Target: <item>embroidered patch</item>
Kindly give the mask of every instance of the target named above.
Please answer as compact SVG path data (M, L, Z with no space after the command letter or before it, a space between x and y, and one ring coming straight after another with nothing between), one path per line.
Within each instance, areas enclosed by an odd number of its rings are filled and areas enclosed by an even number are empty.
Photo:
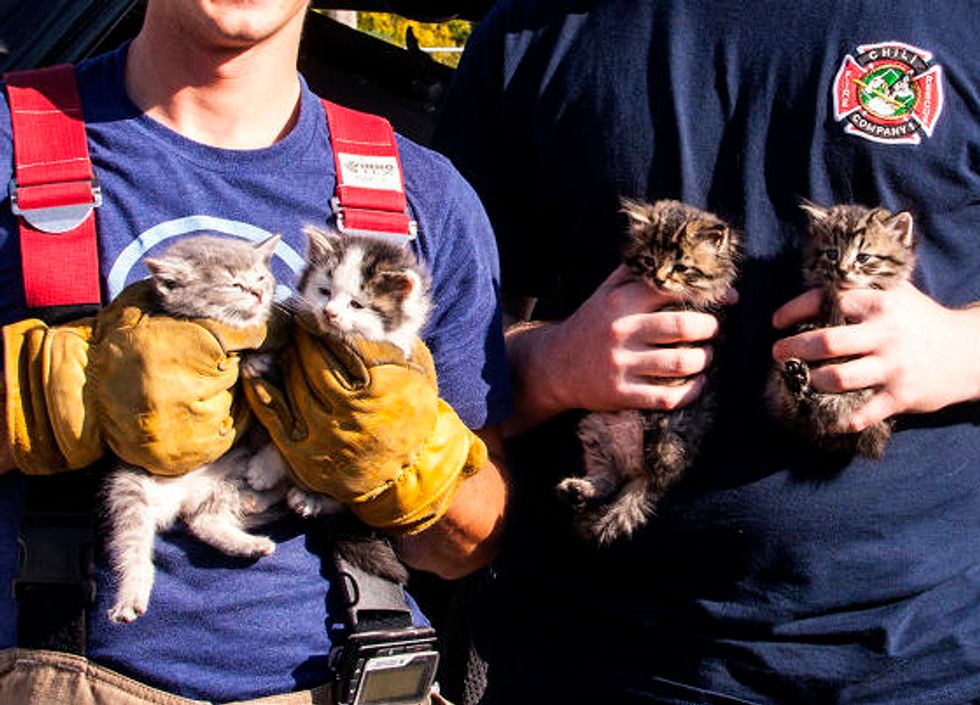
M931 136L943 108L942 67L933 63L931 53L901 42L886 42L877 44L857 46L857 56L846 55L838 71L833 86L835 121L846 121L844 131L877 142L891 144L898 143L919 144L922 135Z

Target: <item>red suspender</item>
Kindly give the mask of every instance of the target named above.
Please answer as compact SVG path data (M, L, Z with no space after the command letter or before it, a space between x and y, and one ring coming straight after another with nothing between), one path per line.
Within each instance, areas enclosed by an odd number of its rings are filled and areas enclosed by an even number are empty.
M26 304L30 308L64 305L98 304L100 300L98 256L93 208L101 204L101 198L89 157L81 106L72 65L65 65L38 70L10 73L5 76L12 119L15 165L15 177L10 186L11 207L20 216L20 243Z
M94 208L101 205L101 193L90 162L81 105L73 65L5 74L14 140L15 177L10 186L11 208L20 218L20 241L25 296L28 308L101 303ZM408 216L401 167L393 130L386 119L324 101L337 174L337 193L331 201L340 231L379 236L405 243L415 235L415 224Z
M416 235L416 223L409 218L400 162L393 130L389 122L381 117L349 109L324 100L337 176L336 194L331 201L340 232L370 235L394 240L401 244L406 243Z

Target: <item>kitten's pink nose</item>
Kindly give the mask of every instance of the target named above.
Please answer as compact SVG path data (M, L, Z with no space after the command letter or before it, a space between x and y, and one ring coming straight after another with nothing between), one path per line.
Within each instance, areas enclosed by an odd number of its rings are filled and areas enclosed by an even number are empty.
M337 317L337 313L334 309L330 308L324 308L323 311L325 318L329 321L335 321Z

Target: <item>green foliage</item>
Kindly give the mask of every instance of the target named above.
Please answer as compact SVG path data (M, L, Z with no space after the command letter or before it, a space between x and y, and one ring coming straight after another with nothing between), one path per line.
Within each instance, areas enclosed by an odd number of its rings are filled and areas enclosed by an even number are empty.
M438 47L461 47L465 45L472 29L472 23L464 20L451 20L440 23L423 23L410 20L392 14L359 12L358 17L358 26L361 30L382 38L399 46L405 47L406 28L410 27L421 48ZM459 53L436 52L431 54L436 60L455 67L459 60Z

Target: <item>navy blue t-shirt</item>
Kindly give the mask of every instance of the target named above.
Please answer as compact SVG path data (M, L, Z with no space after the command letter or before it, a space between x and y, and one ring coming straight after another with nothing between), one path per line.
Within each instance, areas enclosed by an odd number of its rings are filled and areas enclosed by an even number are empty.
M238 151L212 148L186 139L140 113L123 88L125 48L81 64L78 71L91 155L106 201L96 214L105 299L111 299L130 283L148 276L142 258L157 255L177 238L200 230L259 242L275 232L283 235L272 264L284 296L294 286L304 262L306 224L324 225L330 218L329 200L335 189L335 173L322 103L303 85L299 122L283 140L266 149ZM110 624L105 616L114 594L111 577L100 560L97 566L98 603L91 612L89 654L96 661L152 685L189 697L225 702L309 687L327 681L325 662L331 643L324 629L328 586L320 556L298 520L287 520L268 528L278 547L273 555L250 563L226 557L178 530L160 537L155 546L156 579L147 615L126 626ZM509 408L497 292L498 264L494 240L484 211L473 191L444 158L400 137L398 143L409 203L420 232L412 247L431 272L434 309L424 337L433 354L442 396L473 429L501 422ZM15 607L9 586L16 560L16 529L23 477L14 472L0 478L0 648L15 644ZM24 318L17 231L8 206L0 211L0 323ZM12 165L9 112L5 100L0 100L0 184L9 182Z
M851 202L912 210L919 239L915 285L943 304L957 307L980 299L980 5L964 0L943 3L811 0L790 3L680 0L503 0L476 29L449 95L435 140L479 191L498 235L504 292L540 297L535 318L566 317L619 263L625 223L617 207L618 197L678 198L721 214L742 230L745 246L738 305L725 314L725 341L719 352L721 406L717 428L703 446L700 461L638 538L600 551L577 541L552 491L556 481L582 465L570 414L512 442L509 460L514 486L509 535L474 614L477 648L488 663L488 703L859 703L925 705L980 699L980 410L975 402L899 419L884 458L834 464L789 441L766 414L763 394L773 344L772 312L803 290L798 266L805 218L798 205L802 196L824 205Z

